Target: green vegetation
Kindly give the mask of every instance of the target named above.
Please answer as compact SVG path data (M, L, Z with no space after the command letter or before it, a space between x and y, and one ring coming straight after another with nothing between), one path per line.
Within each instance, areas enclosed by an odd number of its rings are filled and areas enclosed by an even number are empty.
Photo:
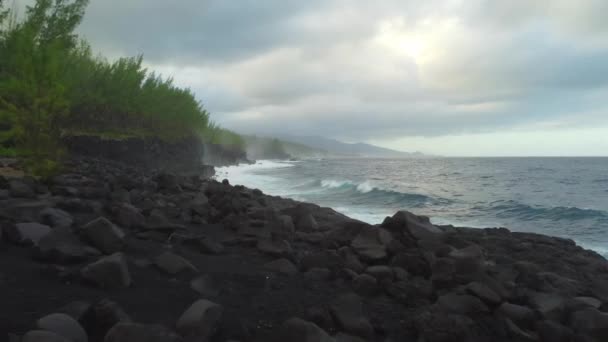
M16 20L16 14L5 8L5 0L0 0L0 154L17 154L35 175L46 176L56 171L62 156L61 136L73 134L91 134L106 137L156 137L170 141L195 136L206 142L228 145L243 149L244 140L235 133L222 129L210 122L208 113L190 90L176 87L171 78L164 78L142 67L142 56L117 59L113 62L94 56L89 45L74 33L84 15L88 0L37 0L34 5L27 7L23 20Z

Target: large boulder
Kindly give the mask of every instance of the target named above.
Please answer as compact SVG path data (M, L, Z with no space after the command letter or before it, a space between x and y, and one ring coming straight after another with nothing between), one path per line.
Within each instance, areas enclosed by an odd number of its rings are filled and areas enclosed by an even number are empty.
M117 223L122 227L126 228L143 227L145 224L145 218L143 214L137 208L130 204L126 203L122 203L114 208L114 216Z
M432 239L440 237L443 233L443 231L430 223L429 217L419 216L407 211L399 211L391 218L387 218L381 226L394 229L403 229L413 237L418 240L425 239Z
M17 179L9 180L9 193L12 197L25 198L35 198L36 194L33 187L28 184L22 180Z
M200 299L192 304L181 316L178 320L176 326L177 330L182 336L189 337L195 337L204 340L210 337L215 333L223 313L223 309L220 305L204 299Z
M53 332L73 342L87 342L88 338L86 333L81 324L68 315L60 313L54 313L41 318L36 323L36 327L39 329Z
M198 215L202 217L207 217L210 211L209 199L203 193L199 193L190 203L190 207L193 212Z
M465 290L468 294L475 296L480 299L485 303L489 305L498 305L501 301L501 297L494 291L484 284L480 282L472 282L466 285Z
M296 224L296 228L298 231L309 232L316 231L320 228L316 220L312 215L313 214L306 214L299 218Z
M498 313L509 319L515 323L519 325L527 328L532 326L536 319L536 315L534 311L528 307L510 303L506 302L498 307L496 311Z
M554 321L545 320L537 323L536 326L536 330L542 342L568 342L572 341L573 334L572 330Z
M197 292L202 296L207 298L210 297L216 297L220 292L218 285L209 275L202 275L195 278L190 282L190 288Z
M605 313L593 308L582 309L571 314L570 319L570 327L574 329L575 332L585 334L593 337L600 341L604 341L607 336L608 338L608 313Z
M103 217L98 218L89 222L82 228L82 232L86 239L92 243L93 245L106 254L110 254L118 252L123 249L125 235L123 231L107 219Z
M279 328L277 333L273 340L277 342L281 341L300 342L334 342L335 340L321 328L315 324L298 318L292 318L288 320Z
M339 248L338 252L340 256L343 260L344 266L345 267L355 272L360 273L366 268L361 262L357 255L353 251L350 247L345 247Z
M567 302L566 298L559 295L547 293L535 293L529 296L529 302L532 308L536 310L544 319L553 320L557 322L564 321L566 312L565 311Z
M359 234L355 237L351 243L351 246L356 253L363 259L369 261L376 261L385 259L388 255L386 246L384 245L382 236L385 233L378 228L370 226L365 226L360 230Z
M67 212L63 210L55 208L47 208L42 210L40 214L41 222L50 226L56 229L59 228L66 229L71 227L73 223L73 217Z
M116 253L102 258L97 261L86 266L80 271L83 278L103 288L124 288L129 287L131 283L131 279L125 255L121 253Z
M111 328L118 323L123 322L132 322L132 321L128 314L115 302L107 299L104 299L89 307L87 311L83 314L80 321L92 340L102 340L110 328Z
M438 308L448 313L469 315L473 314L490 312L488 308L479 298L469 295L462 295L453 293L449 293L439 297L437 301Z
M368 274L362 274L356 276L353 280L353 287L355 291L359 294L363 296L370 296L375 294L379 289L378 285L378 281L372 276Z
M9 240L15 243L20 244L27 244L37 246L42 238L43 237L51 232L51 228L49 226L34 222L29 222L27 223L18 223L14 225L4 225L3 228L4 232Z
M68 232L60 231L53 231L41 238L36 249L36 257L45 261L58 262L78 262L83 260L94 253L92 248L86 246L74 235Z
M257 243L257 249L262 253L277 257L284 257L289 256L292 252L291 246L288 242L284 240L270 239L259 239Z
M152 325L122 322L113 326L108 332L105 337L104 342L180 342L184 340L180 336L161 325Z
M330 312L340 327L342 331L358 336L370 339L373 335L373 328L369 321L364 315L363 310L362 302L359 296L355 294L346 294L340 296L333 301L330 306Z
M264 268L270 271L286 275L293 275L298 273L298 269L292 262L285 258L281 258L270 262L265 264Z
M186 271L195 272L199 271L194 265L184 258L178 255L171 252L165 252L155 258L154 263L160 270L168 274L173 275Z

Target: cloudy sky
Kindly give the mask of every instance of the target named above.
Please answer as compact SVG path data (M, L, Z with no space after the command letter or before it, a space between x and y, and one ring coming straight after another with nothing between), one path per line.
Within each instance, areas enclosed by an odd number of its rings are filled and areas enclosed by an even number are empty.
M397 149L447 155L608 155L608 19L608 0L426 0L307 0L92 0L80 30L98 51L110 57L144 54L149 67L174 77L177 83L193 89L217 123L240 132L264 134L321 135L351 142L363 141Z

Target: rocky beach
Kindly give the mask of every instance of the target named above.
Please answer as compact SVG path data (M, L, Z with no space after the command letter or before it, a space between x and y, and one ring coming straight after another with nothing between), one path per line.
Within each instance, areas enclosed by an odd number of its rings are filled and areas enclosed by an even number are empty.
M432 225L428 219L403 210L376 226L351 219L328 208L267 195L260 191L213 180L210 166L184 172L155 170L96 158L75 156L67 163L62 174L46 182L5 172L14 166L6 160L1 185L0 287L3 294L0 316L0 333L10 341L107 341L411 341L604 341L608 334L608 261L595 252L583 249L570 240L529 233L516 233L504 228L477 229Z

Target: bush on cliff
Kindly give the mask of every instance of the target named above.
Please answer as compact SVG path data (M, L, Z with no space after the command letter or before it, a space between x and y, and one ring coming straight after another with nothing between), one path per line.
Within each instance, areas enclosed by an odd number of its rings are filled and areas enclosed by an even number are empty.
M177 87L170 78L164 78L143 68L143 56L124 58L111 62L101 57L95 57L88 43L79 39L74 31L83 18L89 0L37 0L34 5L28 6L22 20L17 20L15 13L5 8L5 0L0 0L0 152L10 153L14 151L24 159L31 172L43 176L54 172L63 153L60 141L62 136L80 134L120 137L156 137L171 141L197 136L201 141L225 144L242 149L244 144L237 134L220 128L210 122L208 113L190 90Z

